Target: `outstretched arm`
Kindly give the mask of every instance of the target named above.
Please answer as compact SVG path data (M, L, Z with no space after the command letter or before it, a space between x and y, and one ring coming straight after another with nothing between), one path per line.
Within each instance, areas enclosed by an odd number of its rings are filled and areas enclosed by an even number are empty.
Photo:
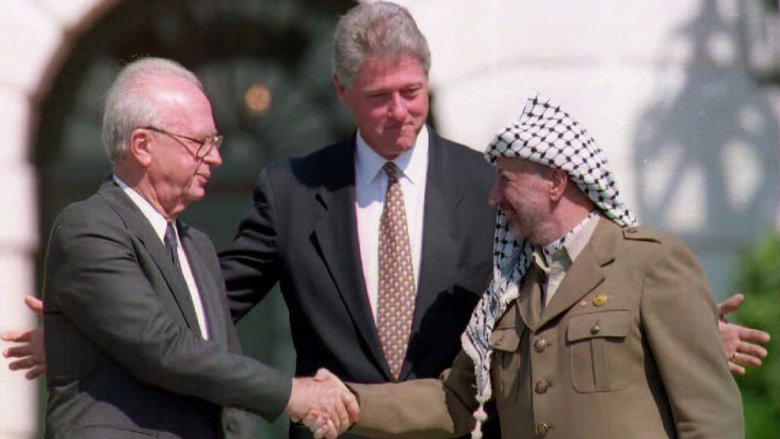
M741 375L745 374L745 367L750 366L756 367L761 366L763 360L767 355L767 350L760 345L767 343L770 339L769 334L763 331L738 325L727 320L726 315L738 309L744 300L744 296L738 292L717 305L719 317L719 330L725 354L728 359L729 368L733 374Z
M356 399L343 383L326 369L320 369L314 378L294 378L291 396L286 409L294 421L299 421L306 412L322 413L326 419L336 419L329 422L330 428L322 427L320 437L334 438L356 421L359 410ZM26 370L25 377L30 380L35 379L44 374L46 369L46 361L43 337L44 330L41 326L33 329L16 331L7 331L0 334L2 340L20 344L2 350L5 358L18 358L9 363L9 370ZM28 295L24 298L26 306L37 315L41 315L43 311L43 301Z
M719 330L725 355L728 359L731 372L740 375L744 374L746 366L759 367L766 356L768 351L759 344L766 344L770 339L770 335L765 331L741 326L727 320L726 316L739 308L744 300L744 296L738 292L717 305L719 314ZM4 358L15 359L7 365L11 371L25 370L25 377L30 380L36 379L44 374L46 369L46 360L43 345L43 329L39 327L34 329L6 331L0 334L0 339L7 342L17 343L17 345L3 349ZM43 309L43 302L33 296L29 296L24 299L29 309L40 316Z
M253 196L253 204L248 216L241 221L236 236L230 246L219 254L220 264L225 283L229 308L235 324L258 303L266 297L268 293L279 280L281 271L281 261L277 238L278 238L275 196L268 169L264 169L260 174Z

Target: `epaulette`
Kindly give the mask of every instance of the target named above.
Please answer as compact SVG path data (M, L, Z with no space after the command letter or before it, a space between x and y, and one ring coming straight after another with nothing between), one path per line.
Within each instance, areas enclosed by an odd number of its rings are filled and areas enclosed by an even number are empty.
M622 232L625 239L630 240L643 241L662 242L662 233L656 230L650 228L637 226L631 226L623 228Z

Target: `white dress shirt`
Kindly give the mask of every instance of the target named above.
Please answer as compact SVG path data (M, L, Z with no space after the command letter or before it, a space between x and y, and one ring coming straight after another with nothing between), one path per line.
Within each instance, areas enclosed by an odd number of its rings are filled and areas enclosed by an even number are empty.
M378 306L378 257L380 220L385 200L388 178L382 167L388 161L370 148L358 131L356 143L355 166L355 183L357 230L365 284L373 316L376 322ZM419 287L419 273L422 243L422 234L428 162L428 151L429 137L427 129L424 125L417 137L414 147L392 160L400 171L398 176L403 193L415 282Z
M599 214L592 214L585 219L560 239L536 252L535 257L536 263L547 274L542 286L544 300L544 307L548 305L574 262L584 249L594 233L600 218ZM538 256L539 252L543 256Z
M205 313L202 300L189 263L186 253L183 248L182 242L178 233L178 228L174 227L178 243L177 247L177 251L183 275L190 293L202 337L207 340L209 339L208 325L205 317ZM150 203L137 192L131 188L115 175L112 177L133 202L141 211L145 218L149 221L157 235L164 244L165 234L168 222Z

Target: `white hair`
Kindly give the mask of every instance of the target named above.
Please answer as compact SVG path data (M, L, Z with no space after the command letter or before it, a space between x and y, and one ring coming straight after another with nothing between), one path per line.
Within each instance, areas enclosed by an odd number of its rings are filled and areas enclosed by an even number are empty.
M130 133L135 129L155 124L158 115L158 110L152 97L155 93L156 80L162 75L177 77L195 85L202 91L203 85L193 73L174 61L161 58L147 57L139 59L128 64L120 71L113 83L106 93L102 129L102 139L107 154L112 164L123 158L127 150Z

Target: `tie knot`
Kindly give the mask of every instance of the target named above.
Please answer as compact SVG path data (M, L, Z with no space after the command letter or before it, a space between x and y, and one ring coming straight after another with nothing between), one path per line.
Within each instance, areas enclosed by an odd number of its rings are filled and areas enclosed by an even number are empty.
M174 224L173 222L168 222L166 227L165 238L166 243L174 248L178 245L178 242Z
M389 161L384 164L383 168L386 173L391 180L396 180L398 179L397 174L398 169L397 165L393 162Z
M533 251L532 258L534 264L542 271L545 276L550 274L550 264L548 259L547 259L537 251Z

